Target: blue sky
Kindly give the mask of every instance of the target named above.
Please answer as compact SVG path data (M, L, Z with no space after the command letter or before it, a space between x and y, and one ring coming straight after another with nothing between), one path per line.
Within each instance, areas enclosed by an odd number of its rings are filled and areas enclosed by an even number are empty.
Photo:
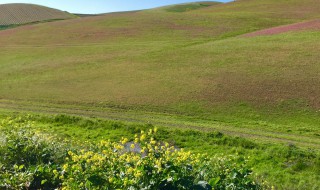
M198 1L196 0L0 0L0 4L11 3L29 3L42 5L74 13L84 13L88 14L101 13L121 11L137 10L150 8L157 7L165 5L174 4ZM226 2L231 0L217 0L215 1Z

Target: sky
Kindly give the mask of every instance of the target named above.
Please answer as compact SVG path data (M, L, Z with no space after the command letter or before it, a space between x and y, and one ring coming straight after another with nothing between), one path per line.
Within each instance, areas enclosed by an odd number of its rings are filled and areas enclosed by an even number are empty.
M72 13L94 14L101 13L114 12L123 11L138 10L152 8L166 5L183 3L199 1L200 0L0 0L0 4L13 3L28 3L42 5L58 9ZM231 0L217 0L215 1L227 2Z

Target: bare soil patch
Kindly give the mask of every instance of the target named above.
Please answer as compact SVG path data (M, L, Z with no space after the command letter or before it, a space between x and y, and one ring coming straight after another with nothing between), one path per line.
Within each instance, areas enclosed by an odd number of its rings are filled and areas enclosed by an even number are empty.
M264 35L272 35L284 33L294 31L313 30L320 30L320 19L316 19L318 20L315 20L304 22L293 24L282 26L275 27L258 31L243 35L246 37L252 37Z

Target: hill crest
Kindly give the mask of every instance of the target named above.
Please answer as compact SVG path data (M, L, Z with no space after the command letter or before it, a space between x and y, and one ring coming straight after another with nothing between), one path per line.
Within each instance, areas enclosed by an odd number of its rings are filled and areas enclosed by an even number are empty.
M224 4L220 2L210 1L202 1L200 2L192 2L179 4L175 4L161 7L155 8L159 10L163 10L167 12L178 12L176 13L182 12L186 12L199 9L208 7L220 4Z
M32 4L16 3L12 3L14 4L1 4L0 7L0 26L15 25L24 24L43 21L54 20L67 19L72 18L75 16L71 14L70 13L51 8L43 6Z

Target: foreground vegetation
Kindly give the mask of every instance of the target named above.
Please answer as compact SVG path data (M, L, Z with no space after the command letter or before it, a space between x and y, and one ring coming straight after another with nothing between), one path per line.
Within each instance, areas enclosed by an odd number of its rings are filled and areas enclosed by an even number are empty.
M62 143L57 139L52 139L50 135L35 131L31 123L23 122L10 118L1 121L0 168L0 189L54 189L58 188L65 189L146 189L154 190L183 189L205 190L218 189L262 189L251 177L251 170L245 165L242 157L212 157L202 154L193 154L161 141L156 141L155 136L157 129L150 129L146 132L142 131L131 140L123 138L118 142L107 141L103 140L98 143L86 143L69 145L72 141Z
M320 187L319 181L320 161L320 156L317 150L299 148L294 145L266 144L248 140L237 137L230 137L218 132L203 132L192 130L172 129L164 127L158 126L157 133L153 133L146 142L150 142L152 136L156 141L151 143L156 145L152 147L160 150L164 143L158 146L156 142L168 142L172 146L185 149L184 153L191 151L192 155L203 154L207 155L205 158L213 159L214 166L209 167L215 170L212 174L219 183L224 183L224 186L215 186L212 179L204 178L193 178L193 185L197 185L199 181L205 181L217 189L226 187L229 182L226 178L233 178L231 173L225 173L227 169L232 172L234 167L240 173L236 175L242 179L237 182L241 183L252 184L253 180L256 184L266 184L262 187L269 188L273 186L277 189L316 189ZM71 116L61 115L53 116L35 115L11 114L1 114L2 130L6 127L8 137L18 139L9 142L18 144L9 146L18 148L19 142L22 142L19 136L24 131L29 138L22 138L28 143L29 148L18 149L26 152L12 154L14 162L9 162L17 167L6 167L12 172L19 169L20 166L24 168L26 167L25 163L15 163L18 155L24 155L27 151L31 157L42 159L40 155L50 155L54 154L55 160L50 158L50 162L55 162L61 167L59 171L58 166L46 167L39 169L50 173L49 177L54 177L53 170L57 170L60 177L64 164L68 163L68 172L76 175L71 166L79 167L84 160L83 156L86 155L94 160L92 163L104 163L94 159L104 155L101 152L108 149L115 142L123 142L124 138L129 142L124 148L130 150L131 142L138 140L133 136L140 133L142 129L146 134L155 126L129 123L124 123L109 121L98 119L89 119ZM90 176L97 171L99 167L93 167L87 164L86 167L88 172L84 176L78 177L73 176L72 181L87 184L82 179L100 180L99 174L91 179ZM140 152L143 147L150 148L149 144L144 144L140 142L141 135L137 136L140 146L131 147L137 152ZM32 154L32 150L37 151L41 149L46 152ZM28 170L33 172L38 171L35 167L30 166ZM25 123L30 123L29 132L25 130ZM63 183L58 177L55 185ZM64 182L66 186L72 185L71 181ZM193 177L197 176L194 170L191 172ZM101 142L106 143L107 147L101 146ZM36 135L40 138L30 138L30 136ZM41 143L45 144L44 146L50 145L49 148L44 148ZM120 180L117 177L118 183L123 182L124 178ZM136 153L128 152L128 155L136 155ZM100 175L106 175L101 170ZM63 139L67 143L60 143ZM218 158L223 158L223 160L217 161ZM252 170L254 175L249 175ZM39 161L34 161L33 164L37 163ZM41 181L48 178L41 178ZM68 157L68 162L64 159ZM9 177L8 172L5 176ZM46 138L46 141L40 140ZM27 170L21 170L22 173ZM220 176L219 181L217 176Z

